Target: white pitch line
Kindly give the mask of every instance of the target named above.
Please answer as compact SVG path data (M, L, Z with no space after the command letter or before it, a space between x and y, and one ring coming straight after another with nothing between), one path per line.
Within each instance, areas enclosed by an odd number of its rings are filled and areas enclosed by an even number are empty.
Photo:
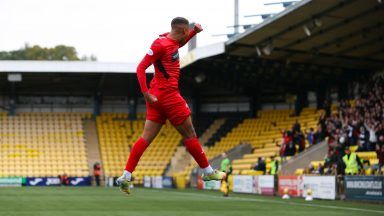
M232 197L218 197L210 195L205 194L189 193L167 191L167 192L184 196L187 195L187 196L202 197L206 197L213 198L211 197L218 198L226 200L224 199L229 199L243 201L248 201L263 202L281 204L287 205L301 206L316 207L332 209L339 209L343 210L360 211L365 212L380 213L384 215L384 211L378 210L365 209L349 207L332 206L328 205L314 204L301 203L287 202L282 201L268 200L253 198ZM160 192L162 190L156 190Z

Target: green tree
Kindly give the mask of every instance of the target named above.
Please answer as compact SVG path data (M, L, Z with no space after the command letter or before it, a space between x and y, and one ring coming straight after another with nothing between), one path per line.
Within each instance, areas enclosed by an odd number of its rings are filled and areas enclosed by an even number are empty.
M72 46L58 45L52 48L41 47L37 45L31 46L30 47L27 43L22 49L10 51L0 51L0 60L52 60L67 61L65 60L72 61L82 60L93 61L97 61L97 59L93 54L89 57L86 56L81 58L78 57L76 49Z

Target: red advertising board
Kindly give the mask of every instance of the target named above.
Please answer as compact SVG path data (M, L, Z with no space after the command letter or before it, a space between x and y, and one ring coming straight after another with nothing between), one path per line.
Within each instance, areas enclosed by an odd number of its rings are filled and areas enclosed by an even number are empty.
M303 185L302 176L279 176L278 183L279 194L282 195L284 194L284 189L288 189L288 193L290 196L297 197L301 197L302 195L303 189Z

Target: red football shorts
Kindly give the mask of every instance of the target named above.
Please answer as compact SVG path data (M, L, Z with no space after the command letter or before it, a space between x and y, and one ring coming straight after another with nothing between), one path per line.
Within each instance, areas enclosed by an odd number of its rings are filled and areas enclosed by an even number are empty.
M169 89L149 89L149 93L157 97L158 101L151 105L147 102L146 105L147 110L146 119L156 122L160 124L165 124L167 119L174 125L178 125L182 123L190 116L191 112L188 105L185 100L180 94L179 90Z

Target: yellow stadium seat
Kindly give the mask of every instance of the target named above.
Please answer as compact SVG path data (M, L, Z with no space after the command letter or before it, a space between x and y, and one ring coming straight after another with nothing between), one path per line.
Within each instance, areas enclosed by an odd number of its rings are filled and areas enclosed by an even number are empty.
M87 166L85 142L84 133L82 129L82 119L91 114L71 113L21 113L16 116L1 115L3 120L0 123L0 134L6 137L7 143L1 143L0 153L7 156L6 163L0 163L0 173L4 176L9 176L16 175L22 177L32 176L36 177L51 176L56 176L65 172L70 171L70 166L66 167L65 164L69 164L73 160L77 160L76 166L80 167ZM88 170L80 175L84 176L89 176ZM12 166L13 172L6 171ZM75 157L70 157L67 155L75 155ZM7 138L12 137L12 139Z

